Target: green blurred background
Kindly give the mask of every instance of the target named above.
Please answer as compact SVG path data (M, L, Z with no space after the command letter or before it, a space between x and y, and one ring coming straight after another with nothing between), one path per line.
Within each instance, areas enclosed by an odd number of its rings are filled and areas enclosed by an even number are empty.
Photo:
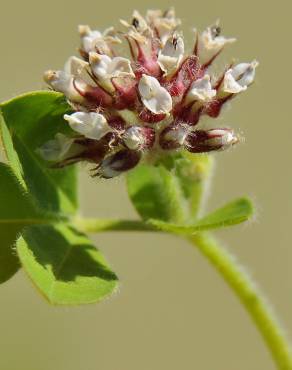
M2 0L0 15L1 60L0 77L0 100L6 99L26 91L44 88L42 73L49 68L61 68L68 56L75 52L79 42L76 30L77 24L87 24L102 29L117 23L118 18L129 18L134 7L142 12L149 8L166 8L173 4L183 21L183 29L190 47L192 25L202 29L220 17L224 35L238 37L238 42L225 53L219 64L223 65L233 56L242 61L249 61L256 57L260 62L256 83L233 103L218 120L218 124L233 126L244 134L246 141L234 150L216 155L217 164L208 208L212 209L237 196L249 193L257 206L257 216L255 221L246 226L235 227L217 234L247 267L269 298L292 337L292 256L291 233L292 207L291 144L291 105L290 100L291 78L290 66L291 62L291 2L282 0L274 2L214 0L192 2L184 0L139 2L135 0L113 2L52 0L48 2L29 0L24 1ZM101 304L81 307L51 307L38 295L22 272L0 287L0 368L4 370L175 370L179 369L222 370L273 370L274 366L258 334L247 315L229 289L199 253L177 238L163 235L117 233L112 235L98 234L94 239L121 278L120 292ZM137 217L128 200L123 179L100 181L90 179L84 167L81 182L81 193L83 213L88 216L115 217Z

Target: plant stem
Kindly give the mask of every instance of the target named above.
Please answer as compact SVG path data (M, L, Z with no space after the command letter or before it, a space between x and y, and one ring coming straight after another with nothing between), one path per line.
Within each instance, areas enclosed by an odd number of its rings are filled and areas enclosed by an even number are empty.
M292 354L290 344L282 330L280 325L272 313L268 304L255 284L244 269L238 264L233 256L224 248L217 243L214 238L204 233L199 233L194 235L184 236L191 242L194 247L196 246L200 251L216 269L235 293L242 303L256 325L273 357L279 370L292 370ZM75 218L72 222L80 231L92 233L106 231L149 231L153 232L159 230L143 221L135 220L92 219Z
M246 309L256 325L273 357L279 370L292 370L292 354L290 344L282 330L280 325L272 313L268 304L257 287L243 268L238 264L233 256L224 248L219 245L213 238L206 234L200 233L186 238L195 246L200 250L200 251L216 269L235 293Z
M106 231L151 231L153 232L158 230L149 224L143 221L137 220L125 220L103 219L77 218L73 220L73 224L81 231L91 233Z

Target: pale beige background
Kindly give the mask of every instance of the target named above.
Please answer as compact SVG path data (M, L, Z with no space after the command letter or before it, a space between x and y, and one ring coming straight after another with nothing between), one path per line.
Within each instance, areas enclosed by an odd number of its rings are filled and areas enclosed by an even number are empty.
M129 16L133 8L144 9L175 5L179 16L183 19L185 35L193 25L202 28L220 17L225 34L238 37L238 43L229 49L222 61L228 61L232 55L246 62L255 57L261 62L256 83L247 93L241 96L219 120L220 124L230 124L244 132L246 143L227 153L217 155L218 161L210 202L210 208L242 194L249 194L258 206L257 220L252 224L218 233L220 237L248 268L271 300L291 336L292 332L292 245L291 241L292 207L291 142L292 138L290 93L291 87L291 7L288 1L267 2L247 0L238 2L226 0L190 1L181 0L165 1L68 1L2 0L0 14L1 65L0 72L0 96L2 100L26 91L43 88L41 76L45 69L61 67L66 59L78 46L77 23L87 23L102 29L116 22L118 18ZM199 253L180 240L162 235L137 234L96 235L96 244L104 251L121 280L120 292L114 297L98 305L74 308L51 307L33 290L29 281L21 272L0 288L0 368L4 370L191 370L272 370L274 367L261 339L235 297ZM105 217L135 217L135 213L128 200L122 179L103 182L93 181L83 174L81 192L84 214Z

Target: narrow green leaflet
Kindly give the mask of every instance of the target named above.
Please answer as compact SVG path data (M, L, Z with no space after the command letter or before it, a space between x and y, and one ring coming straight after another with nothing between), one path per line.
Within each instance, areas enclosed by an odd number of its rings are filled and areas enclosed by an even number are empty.
M127 174L127 182L129 195L136 209L143 219L147 220L152 218L170 222L181 223L195 221L201 204L205 183L208 179L212 164L211 156L202 155L190 155L187 153L181 153L173 156L169 156L155 165L141 165Z
M248 198L241 198L236 200L213 212L207 216L199 220L193 225L182 225L169 223L158 220L150 219L149 223L154 226L161 230L170 232L178 234L193 234L197 232L202 231L213 229L223 228L229 226L235 225L246 221L252 217L254 211L253 206L251 202Z
M0 120L2 141L10 164L18 178L22 176L29 191L44 210L58 213L75 213L77 206L77 180L76 169L72 167L64 169L50 169L48 163L42 160L37 153L37 149L47 141L53 138L56 133L70 133L70 129L63 119L63 115L70 110L62 94L44 91L42 92L34 92L20 96L0 105L2 116ZM10 139L9 134L10 133L12 140Z
M44 216L37 211L28 197L25 193L11 169L6 165L0 162L0 282L3 282L10 278L19 268L19 263L14 246L18 236L24 227L31 224L42 223L45 221Z
M55 304L73 305L97 302L111 293L117 288L117 277L110 269L100 252L95 248L85 235L78 232L76 230L65 225L60 224L53 226L46 225L28 227L23 234L17 243L17 252L23 266L26 271L33 282L50 303Z

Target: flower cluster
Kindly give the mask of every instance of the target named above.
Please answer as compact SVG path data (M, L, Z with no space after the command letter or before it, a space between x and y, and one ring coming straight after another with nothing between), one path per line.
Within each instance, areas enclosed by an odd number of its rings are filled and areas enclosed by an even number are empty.
M87 161L94 164L94 175L106 178L111 178L135 167L141 160L171 151L184 149L194 153L199 153L225 149L235 144L239 140L230 128L197 129L201 116L217 117L225 103L245 90L253 82L257 65L256 61L229 66L217 79L210 74L210 66L227 44L233 43L236 39L223 37L218 23L200 33L195 31L194 47L190 55L185 54L184 39L178 29L181 21L175 17L174 9L163 12L159 10L149 10L144 18L135 10L131 23L121 21L124 31L117 32L112 27L102 33L91 29L87 26L79 26L81 41L80 54L82 58L70 57L63 71L46 71L44 78L53 90L64 93L74 112L63 117L76 134L69 137L59 134L52 140L44 144L39 151L44 158L55 162L55 166L60 167L80 161ZM128 43L130 58L120 57L118 51L123 40Z

